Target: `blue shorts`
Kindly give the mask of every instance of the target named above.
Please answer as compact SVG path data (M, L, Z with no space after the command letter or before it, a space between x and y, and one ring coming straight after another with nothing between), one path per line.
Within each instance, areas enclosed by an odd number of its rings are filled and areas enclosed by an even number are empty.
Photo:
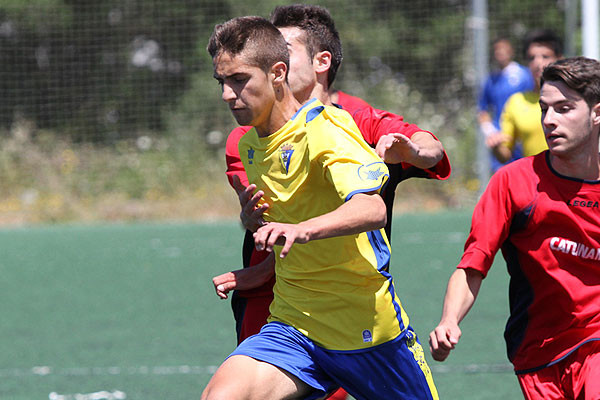
M270 322L263 327L259 334L249 337L236 348L230 355L244 355L276 366L292 374L308 385L314 388L314 393L305 399L316 399L322 397L341 386L352 396L358 400L363 399L438 399L437 391L433 382L431 372L425 360L423 350L415 334L410 327L396 339L368 349L352 351L337 351L327 350L317 345L293 327L277 322Z

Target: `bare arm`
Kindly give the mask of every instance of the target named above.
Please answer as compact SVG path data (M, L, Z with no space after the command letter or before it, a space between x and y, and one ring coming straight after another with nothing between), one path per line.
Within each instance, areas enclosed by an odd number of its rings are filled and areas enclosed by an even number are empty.
M263 261L255 265L250 268L246 268L222 274L213 278L213 283L216 293L221 299L228 299L228 293L232 290L247 290L256 288L267 282L275 274L275 259L272 253Z
M486 138L486 144L488 148L490 148L496 159L502 163L508 162L512 157L512 152L507 144L510 139L504 134L499 132Z
M410 138L400 133L392 133L382 136L378 141L376 148L376 152L386 163L395 164L402 162L406 162L422 169L432 168L441 160L444 154L444 150L442 144L429 133L422 131L414 133Z
M430 350L433 357L436 361L444 361L455 347L459 340L461 335L459 324L469 311L474 303L478 294L483 279L483 275L478 271L471 269L457 269L452 275L449 280L444 301L442 316L439 324L430 334Z
M492 122L492 118L489 112L485 111L480 111L478 114L478 120L480 128L482 132L486 138L498 133L498 130Z
M355 194L352 198L333 211L297 224L288 224L272 222L260 227L254 235L256 247L259 251L263 250L272 251L274 244L283 244L283 248L280 254L281 259L285 257L294 243L305 243L315 240L360 233L379 229L385 226L387 218L385 204L377 192Z

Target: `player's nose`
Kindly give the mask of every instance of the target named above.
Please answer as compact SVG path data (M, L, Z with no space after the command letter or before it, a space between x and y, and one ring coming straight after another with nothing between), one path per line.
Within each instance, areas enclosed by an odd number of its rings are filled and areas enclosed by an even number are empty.
M225 84L224 83L222 93L222 97L223 101L228 102L235 100L237 96L236 95L234 91L229 85Z

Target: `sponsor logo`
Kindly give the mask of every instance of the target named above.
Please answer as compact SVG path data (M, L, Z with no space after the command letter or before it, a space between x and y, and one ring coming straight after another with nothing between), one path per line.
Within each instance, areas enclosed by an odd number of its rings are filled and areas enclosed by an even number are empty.
M249 164L253 164L254 155L255 151L254 149L250 148L247 152L248 160Z
M586 246L586 245L562 238L556 237L550 238L550 248L554 251L556 251L582 258L600 261L600 248L593 248Z
M571 207L578 207L585 208L600 209L600 203L597 201L586 200L574 199L569 199L571 200L567 200L566 204Z
M362 331L362 336L363 342L367 343L368 342L372 342L373 340L372 334L370 330L366 329Z
M359 177L363 180L373 180L375 181L377 180L386 173L382 170L384 164L381 162L377 162L367 165L361 165L358 170Z
M280 159L285 170L286 175L287 174L289 170L289 166L294 150L292 145L290 144L283 144L280 148L279 152L280 154Z

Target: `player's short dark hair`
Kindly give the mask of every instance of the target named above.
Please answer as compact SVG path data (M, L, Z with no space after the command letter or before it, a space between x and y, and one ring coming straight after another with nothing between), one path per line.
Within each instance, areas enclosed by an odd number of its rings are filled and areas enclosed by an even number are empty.
M528 59L528 53L529 47L533 44L542 45L552 49L557 58L562 56L562 41L557 34L553 31L549 29L537 29L528 33L525 37L523 43L523 51L525 59Z
M254 16L247 16L232 19L221 24L216 25L207 45L207 50L213 59L224 52L236 56L243 52L247 62L260 68L264 71L268 71L275 63L282 61L289 67L289 54L285 40L277 28L265 18Z
M600 63L596 60L584 57L574 57L559 60L547 66L543 71L541 81L542 86L547 81L562 81L570 88L579 93L590 107L600 103Z
M311 58L317 53L321 51L329 51L332 55L330 68L328 72L328 85L331 87L343 58L342 46L340 38L332 17L327 9L316 5L300 4L292 4L294 5L279 6L274 9L271 15L271 21L277 28L293 27L297 27L305 32L306 47Z

